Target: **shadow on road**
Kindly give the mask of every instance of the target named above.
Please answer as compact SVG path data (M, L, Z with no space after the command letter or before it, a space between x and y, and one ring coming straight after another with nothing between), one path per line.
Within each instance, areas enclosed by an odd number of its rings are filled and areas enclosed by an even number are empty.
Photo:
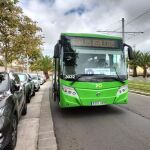
M110 116L123 115L125 113L124 109L119 108L119 106L115 105L111 105L97 106L77 107L69 108L65 108L63 109L59 108L58 103L59 102L54 102L53 100L51 91L50 90L49 97L49 101L50 99L52 114L55 116L56 115L63 118L79 118L83 117L83 118L95 116Z
M118 107L114 106L110 105L112 106L102 106L86 107L80 107L72 108L62 109L57 107L59 106L56 106L59 112L64 117L82 117L97 116L97 115L99 116L116 115L114 116L118 115L122 115L120 114L125 113L124 110L123 110Z

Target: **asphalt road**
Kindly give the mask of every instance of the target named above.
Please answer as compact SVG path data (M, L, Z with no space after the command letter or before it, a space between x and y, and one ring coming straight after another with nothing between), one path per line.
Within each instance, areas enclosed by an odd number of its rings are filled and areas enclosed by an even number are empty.
M94 107L82 108L68 109L63 111L58 108L57 103L54 103L50 96L51 103L51 107L54 124L57 141L59 150L150 150L150 97L142 96L135 94L129 94L129 104L127 105L116 106L114 105L103 107Z

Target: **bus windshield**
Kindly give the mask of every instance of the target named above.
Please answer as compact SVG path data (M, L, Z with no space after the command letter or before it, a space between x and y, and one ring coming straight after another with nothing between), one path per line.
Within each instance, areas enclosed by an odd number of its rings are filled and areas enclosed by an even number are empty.
M91 78L93 78L93 75L98 77L100 78L119 77L124 80L127 78L127 72L125 63L125 59L123 51L120 49L101 48L85 47L72 47L71 49L65 48L64 47L64 52L63 54L61 70L63 75L77 75L84 74L88 75L89 74L89 76L83 76L84 79L88 77L88 79ZM92 75L91 77L90 75L91 73Z

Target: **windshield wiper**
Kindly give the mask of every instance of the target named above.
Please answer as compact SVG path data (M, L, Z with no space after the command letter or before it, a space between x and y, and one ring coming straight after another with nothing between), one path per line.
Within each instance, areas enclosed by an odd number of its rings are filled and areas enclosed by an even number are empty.
M125 81L121 79L116 69L116 67L114 67L115 72L117 76L118 77L113 79L115 79L121 82L121 83L125 83Z
M112 77L108 76L110 77L102 76L103 75L105 74L98 74L101 75L101 77L94 77L94 79L113 79L118 81L122 83L125 83L125 81L121 79L117 72L115 67L114 67L116 75L118 76L116 77ZM71 83L71 85L72 85L82 77L87 76L93 76L96 74L81 74L77 76Z
M77 76L71 83L71 85L72 85L82 77L87 76L93 76L95 74L81 74Z
M92 79L113 79L122 83L125 83L123 80L117 77L109 76L108 77L106 76L102 77L95 77Z
M96 79L113 79L122 83L124 83L126 82L119 77L121 76L119 76L117 71L115 67L114 68L115 72L117 76L118 77L109 76L95 77L93 78Z

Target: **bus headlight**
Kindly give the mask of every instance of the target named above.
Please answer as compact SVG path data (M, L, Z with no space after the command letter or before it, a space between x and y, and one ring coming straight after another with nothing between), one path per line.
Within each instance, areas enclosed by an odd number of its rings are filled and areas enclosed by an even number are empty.
M120 87L117 93L117 97L118 96L127 92L128 92L128 85L123 85L125 86Z
M65 86L62 86L63 91L66 95L70 96L79 98L78 97L78 95L74 88Z

